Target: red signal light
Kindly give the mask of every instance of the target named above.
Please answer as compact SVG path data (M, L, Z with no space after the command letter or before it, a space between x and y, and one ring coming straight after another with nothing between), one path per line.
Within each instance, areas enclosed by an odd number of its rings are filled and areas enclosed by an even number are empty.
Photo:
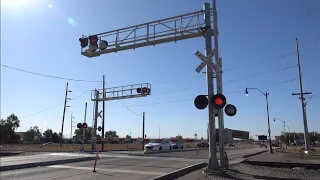
M215 100L215 104L220 105L224 104L223 103L223 100L220 98L216 98Z
M147 92L147 88L144 88L142 89L144 94L145 93Z
M87 128L87 123L83 123L82 127L85 128Z
M212 104L214 107L214 108L218 109L222 109L226 104L226 97L224 95L220 94L217 94L213 96L212 99Z
M89 36L90 45L95 46L97 47L98 45L97 44L98 40L98 36L94 35L93 36Z

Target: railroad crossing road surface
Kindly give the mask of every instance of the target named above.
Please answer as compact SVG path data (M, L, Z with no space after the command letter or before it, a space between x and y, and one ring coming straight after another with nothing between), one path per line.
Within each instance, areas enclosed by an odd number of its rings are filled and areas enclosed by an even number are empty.
M205 155L209 151L205 150L202 150L197 158L193 157L192 153L196 154L196 152L191 151L179 152L175 152L175 157L161 157L160 154L154 154L146 156L134 156L122 154L103 153L99 154L100 158L97 162L96 172L92 172L93 170L94 160L48 166L6 171L1 171L1 179L6 180L22 180L26 179L39 180L51 180L55 179L74 180L83 180L87 179L98 180L121 180L146 180L192 165L202 162L207 162L208 160ZM229 153L230 164L236 163L243 159L243 155L261 151L261 149L252 148L252 149L233 150L231 154ZM59 158L64 155L65 158L78 157L80 154L72 153L53 153L45 155L54 157L59 154ZM83 154L80 156L85 157L94 156L94 154ZM22 161L30 161L30 159L22 159ZM22 158L21 156L13 158ZM172 153L164 153L167 155ZM185 157L187 156L192 158Z

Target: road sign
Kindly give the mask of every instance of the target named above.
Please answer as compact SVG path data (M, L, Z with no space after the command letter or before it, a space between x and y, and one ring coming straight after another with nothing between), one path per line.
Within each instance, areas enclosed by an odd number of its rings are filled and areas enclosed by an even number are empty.
M98 114L99 117L102 118L102 114L101 116L102 111L102 109Z
M214 48L208 55L208 57L207 57L200 52L198 50L195 54L195 56L196 56L202 61L203 61L196 69L195 71L199 73L205 66L206 65L207 65L212 68L215 73L217 70L217 69L216 65L212 62L211 61L212 57L216 54L216 50Z

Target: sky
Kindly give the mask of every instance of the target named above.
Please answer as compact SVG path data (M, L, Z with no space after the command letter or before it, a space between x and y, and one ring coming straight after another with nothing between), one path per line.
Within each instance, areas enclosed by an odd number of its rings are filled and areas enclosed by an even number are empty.
M208 120L208 109L199 110L194 107L194 98L201 94L206 94L206 75L194 71L201 62L194 54L198 50L204 53L205 46L203 37L146 47L107 54L92 58L82 57L79 39L82 35L90 35L140 24L200 10L208 0L164 0L160 1L142 0L92 0L88 1L80 0L1 0L1 118L5 118L12 113L18 116L21 123L18 131L26 131L32 126L38 126L42 133L47 127L58 133L61 129L66 83L69 82L69 98L75 98L67 102L63 135L70 138L71 130L71 114L75 118L73 126L84 120L85 103L88 102L87 121L91 126L93 115L93 101L91 101L91 91L100 86L104 74L107 86L114 87L149 82L152 86L152 95L145 97L106 102L105 130L115 130L122 137L128 134L134 137L142 137L142 113L145 112L145 134L150 138L159 138L173 137L179 134L186 138L193 138L196 133L198 138L205 137ZM267 118L265 97L258 90L249 90L249 96L245 97L245 87L258 88L264 92L269 92L269 103L271 135L278 136L283 129L281 121L272 119L279 118L285 121L291 131L303 132L301 102L298 97L291 94L299 92L299 87L295 37L299 38L300 57L304 91L313 92L314 98L307 103L308 131L320 131L319 111L320 97L319 71L320 63L320 19L319 0L304 1L300 0L241 1L217 0L219 35L219 54L223 59L223 90L228 102L237 107L237 113L234 117L225 116L225 128L249 131L251 136L267 134ZM49 75L45 76L23 72L7 66L40 74ZM67 80L63 78L90 81L90 82ZM47 76L55 76L60 78L52 78ZM102 123L99 117L98 125ZM98 109L102 108L101 102Z

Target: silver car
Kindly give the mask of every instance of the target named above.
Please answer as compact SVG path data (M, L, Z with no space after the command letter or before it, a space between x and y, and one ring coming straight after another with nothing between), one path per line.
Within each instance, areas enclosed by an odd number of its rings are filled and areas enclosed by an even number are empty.
M171 144L172 149L183 149L184 145L182 142L174 142L176 143L172 143L172 146Z

